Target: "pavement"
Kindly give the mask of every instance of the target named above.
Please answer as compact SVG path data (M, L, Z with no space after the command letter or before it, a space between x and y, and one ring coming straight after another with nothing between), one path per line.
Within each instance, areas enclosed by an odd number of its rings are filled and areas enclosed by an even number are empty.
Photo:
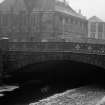
M68 90L62 93L56 94L52 96L45 99L43 99L37 102L31 103L28 105L105 105L105 91L104 89L96 88L91 87L93 88L87 87L80 87L82 88L71 89L73 90Z

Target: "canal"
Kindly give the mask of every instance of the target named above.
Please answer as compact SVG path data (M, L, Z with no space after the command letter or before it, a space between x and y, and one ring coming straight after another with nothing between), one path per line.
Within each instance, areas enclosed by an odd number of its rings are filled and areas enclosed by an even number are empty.
M31 103L35 103L33 105L37 102L40 100L47 99L47 102L43 101L47 104L43 104L43 103L41 100L42 104L39 103L38 105L47 105L48 101L48 99L49 101L51 96L55 96L54 97L60 94L63 96L62 93L64 94L65 93L67 97L68 95L68 93L72 94L73 94L73 98L76 94L80 96L82 96L81 95L89 93L89 96L91 96L91 94L95 94L92 99L96 100L101 100L104 96L105 84L104 86L105 80L105 73L104 69L90 65L77 62L63 61L52 61L48 62L44 62L44 63L30 65L24 68L23 68L17 72L9 74L10 75L12 75L8 78L5 78L4 81L6 85L12 85L18 88L13 89L10 91L5 91L1 92L0 103L0 105L32 105ZM74 93L69 93L73 90ZM70 104L66 104L64 105L68 105ZM56 99L55 97L54 101ZM53 104L56 105L58 104ZM75 105L77 104L72 104Z

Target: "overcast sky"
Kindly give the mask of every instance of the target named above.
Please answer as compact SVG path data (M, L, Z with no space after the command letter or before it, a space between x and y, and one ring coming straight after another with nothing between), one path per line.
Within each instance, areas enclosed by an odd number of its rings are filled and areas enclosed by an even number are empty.
M86 16L88 17L86 18L88 18L95 15L104 20L105 22L105 0L65 0L68 1L70 5L74 10L78 11L80 8L82 10L82 14ZM0 0L0 2L2 1L4 0Z
M76 10L77 12L79 8L80 9L82 10L82 14L88 17L88 18L95 15L99 17L100 18L105 21L105 0L67 0L72 8Z
M5 0L0 0L0 3L3 1Z

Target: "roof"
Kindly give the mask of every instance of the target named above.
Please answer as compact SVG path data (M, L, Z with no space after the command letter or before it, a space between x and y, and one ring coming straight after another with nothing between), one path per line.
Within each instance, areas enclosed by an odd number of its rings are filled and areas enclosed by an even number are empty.
M6 0L0 4L0 11L5 11L3 12L7 11L11 11L11 10L15 12L22 11L22 10L26 10L26 11L28 10L29 12L33 10L33 9L36 10L43 11L41 10L46 11L46 10L49 11L57 11L68 14L72 16L79 17L77 18L85 19L85 17L81 14L78 13L71 8L69 4L58 0Z
M15 12L15 13L22 10L26 10L26 7L24 3L24 0L6 0L0 4L0 11L7 12L7 11L11 11L11 10Z
M0 4L0 11L4 11L2 12L6 11L9 11L11 6L15 3L15 0L6 0Z
M6 0L0 4L0 10L5 12L6 11L10 11L12 9L16 11L25 10L26 10L30 12L34 9L32 8L43 11L46 10L53 10L54 6L54 0Z
M88 19L89 21L96 22L105 22L103 20L96 16L92 16L92 17Z
M72 9L70 5L61 1L57 1L56 3L55 10L61 12L74 16L79 18L86 19L83 15L78 13L74 10Z

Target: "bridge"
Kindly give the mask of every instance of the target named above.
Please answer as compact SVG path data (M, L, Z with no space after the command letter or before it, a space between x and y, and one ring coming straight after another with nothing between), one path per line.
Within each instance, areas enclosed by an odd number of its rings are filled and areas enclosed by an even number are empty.
M75 42L8 42L8 40L1 40L0 44L1 48L0 55L0 70L1 76L5 74L7 74L15 72L21 72L21 68L27 67L33 64L41 63L45 62L54 61L70 61L79 62L87 64L90 64L95 66L100 67L105 69L105 45L103 44L94 44Z

